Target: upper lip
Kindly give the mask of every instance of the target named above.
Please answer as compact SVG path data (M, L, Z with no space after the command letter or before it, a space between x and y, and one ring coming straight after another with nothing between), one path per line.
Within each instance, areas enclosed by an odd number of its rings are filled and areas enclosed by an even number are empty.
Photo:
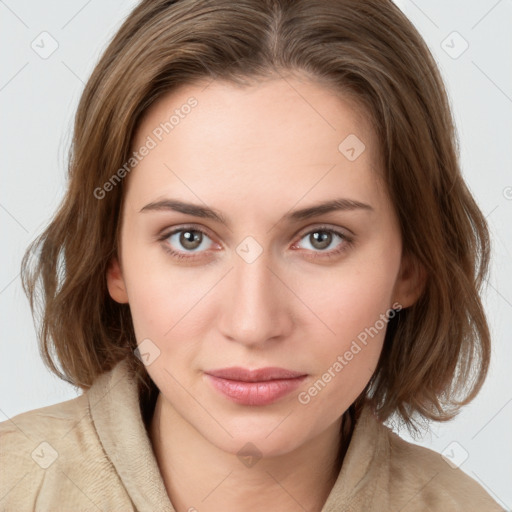
M278 367L269 367L254 369L252 370L241 367L230 367L226 368L206 371L207 374L216 377L230 380L246 382L257 382L275 380L291 379L305 376L307 374Z

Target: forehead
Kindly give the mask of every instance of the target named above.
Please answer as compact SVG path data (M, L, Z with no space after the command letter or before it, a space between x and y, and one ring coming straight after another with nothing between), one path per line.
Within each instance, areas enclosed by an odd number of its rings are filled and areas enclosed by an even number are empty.
M367 195L360 200L369 200L368 189L376 186L379 147L368 116L353 102L316 83L296 78L263 81L249 87L217 80L186 85L165 95L147 111L135 135L132 149L136 150L151 141L152 149L136 166L128 180L137 184L137 195L143 200L155 200L154 194L159 190L162 195L171 188L190 196L191 192L203 198L216 191L228 198L230 190L241 201L257 194L269 196L278 192L281 199L295 203L306 194L310 200L322 199L335 187L334 198L345 191Z
M364 108L352 98L305 78L292 77L284 79L271 79L243 86L231 82L215 80L208 82L203 80L192 84L186 84L164 95L146 111L135 137L135 145L143 142L144 137L153 133L158 138L168 135L182 143L193 134L198 139L197 143L209 141L213 146L217 141L224 142L226 134L232 137L231 152L242 144L246 146L265 145L272 147L290 143L295 151L310 153L310 144L303 148L297 144L307 138L312 140L311 145L317 145L319 139L325 139L326 158L329 153L337 155L337 144L332 153L332 143L351 133L366 141L367 148L373 140L370 119ZM185 136L180 140L180 132Z

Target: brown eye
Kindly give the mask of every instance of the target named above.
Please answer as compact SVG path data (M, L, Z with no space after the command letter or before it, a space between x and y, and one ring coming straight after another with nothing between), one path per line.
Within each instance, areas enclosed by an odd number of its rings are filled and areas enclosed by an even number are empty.
M203 237L203 234L200 232L192 230L185 230L180 232L179 240L179 244L186 249L191 250L197 249L199 247Z
M302 236L301 240L307 240L313 250L325 252L329 247L333 248L332 245L338 240L344 241L347 237L340 233L331 229L314 229L316 230L310 231ZM311 248L305 247L307 249Z
M206 233L199 229L183 227L182 228L174 230L162 236L159 240L163 241L168 251L172 254L182 258L192 257L197 253L204 253L211 247L212 242Z
M325 249L330 246L331 242L332 242L333 236L331 232L323 231L316 231L309 234L309 239L313 247L317 249L321 250Z
M350 247L353 242L352 238L337 230L326 227L320 227L303 234L299 242L295 243L292 248L306 249L306 253L310 253L307 257L318 258L329 258L341 255L341 253ZM303 247L302 239L308 243Z

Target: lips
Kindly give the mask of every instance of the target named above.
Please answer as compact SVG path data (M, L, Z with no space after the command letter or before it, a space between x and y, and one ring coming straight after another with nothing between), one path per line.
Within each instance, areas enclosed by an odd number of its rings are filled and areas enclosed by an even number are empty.
M307 374L276 367L270 367L252 370L245 369L241 367L232 367L223 369L208 371L206 373L213 376L230 380L248 382L258 382L275 380L298 378Z
M215 390L219 392L232 401L242 405L268 405L287 395L297 388L307 376L307 374L277 367L270 367L251 370L239 367L232 367L215 370L205 372L206 377Z

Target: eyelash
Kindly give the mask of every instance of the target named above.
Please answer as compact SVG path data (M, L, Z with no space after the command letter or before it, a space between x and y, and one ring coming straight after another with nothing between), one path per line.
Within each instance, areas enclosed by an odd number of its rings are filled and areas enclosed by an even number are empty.
M319 226L301 235L299 241L308 235L318 232L330 233L338 236L343 241L338 249L327 251L314 251L314 255L308 257L314 259L318 258L327 259L337 257L346 250L353 244L353 239L345 234L335 229L325 226ZM192 231L201 233L209 238L208 233L202 229L192 226L183 226L168 232L157 238L159 242L163 242L167 241L174 234L186 231ZM171 256L180 260L194 260L195 256L186 255L182 252L173 250L169 245L164 243L164 248Z

